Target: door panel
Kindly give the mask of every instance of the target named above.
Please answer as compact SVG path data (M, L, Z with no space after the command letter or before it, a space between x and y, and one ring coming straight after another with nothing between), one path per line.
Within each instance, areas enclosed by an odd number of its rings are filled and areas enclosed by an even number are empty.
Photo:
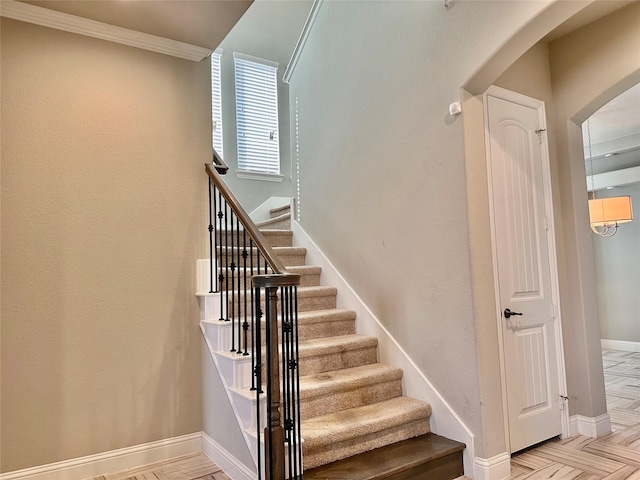
M501 322L510 443L512 453L560 434L562 429L560 410L558 370L558 355L556 342L547 223L544 182L541 149L547 147L537 133L540 128L537 109L488 95L489 157L489 170L492 192L494 236L501 312L508 308L518 314L506 319L503 313Z

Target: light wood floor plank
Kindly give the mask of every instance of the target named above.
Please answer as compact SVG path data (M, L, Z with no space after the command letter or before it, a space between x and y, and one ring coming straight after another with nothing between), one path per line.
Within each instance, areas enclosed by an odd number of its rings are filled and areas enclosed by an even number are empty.
M542 479L565 480L640 480L640 353L609 350L604 349L603 354L603 362L608 410L611 419L613 433L597 439L581 436L568 439L550 441L538 447L513 456L510 480L537 480Z
M92 480L232 480L224 472L203 453L196 453L127 470L93 478Z

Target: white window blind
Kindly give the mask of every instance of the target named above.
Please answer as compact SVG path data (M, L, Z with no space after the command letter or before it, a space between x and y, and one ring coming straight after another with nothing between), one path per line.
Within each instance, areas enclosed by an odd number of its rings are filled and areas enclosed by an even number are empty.
M215 150L222 159L223 157L223 137L221 85L221 65L222 49L217 49L211 56L211 83L212 105L212 143Z
M280 167L279 154L278 111L277 86L277 63L237 53L234 53L235 71L237 141L238 170L268 174L279 174Z

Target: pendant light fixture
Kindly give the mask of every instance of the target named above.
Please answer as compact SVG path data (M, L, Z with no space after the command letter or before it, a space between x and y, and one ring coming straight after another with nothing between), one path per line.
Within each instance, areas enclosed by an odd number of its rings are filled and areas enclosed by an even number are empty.
M589 200L589 207L590 225L593 232L600 236L607 237L613 236L617 231L619 224L629 222L633 220L632 204L630 196L620 196L604 198L598 198L596 193L593 166L590 124L589 119L587 119L587 129L590 169L591 181L591 197Z

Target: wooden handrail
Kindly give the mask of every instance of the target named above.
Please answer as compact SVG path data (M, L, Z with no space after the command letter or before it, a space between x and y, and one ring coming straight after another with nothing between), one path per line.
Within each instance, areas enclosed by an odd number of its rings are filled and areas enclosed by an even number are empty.
M232 193L217 171L217 167L213 168L211 164L205 164L205 168L207 173L226 200L257 247L271 268L274 274L280 274L289 276L293 281L293 277L300 275L289 273L280 259L274 252L262 233L258 228Z

